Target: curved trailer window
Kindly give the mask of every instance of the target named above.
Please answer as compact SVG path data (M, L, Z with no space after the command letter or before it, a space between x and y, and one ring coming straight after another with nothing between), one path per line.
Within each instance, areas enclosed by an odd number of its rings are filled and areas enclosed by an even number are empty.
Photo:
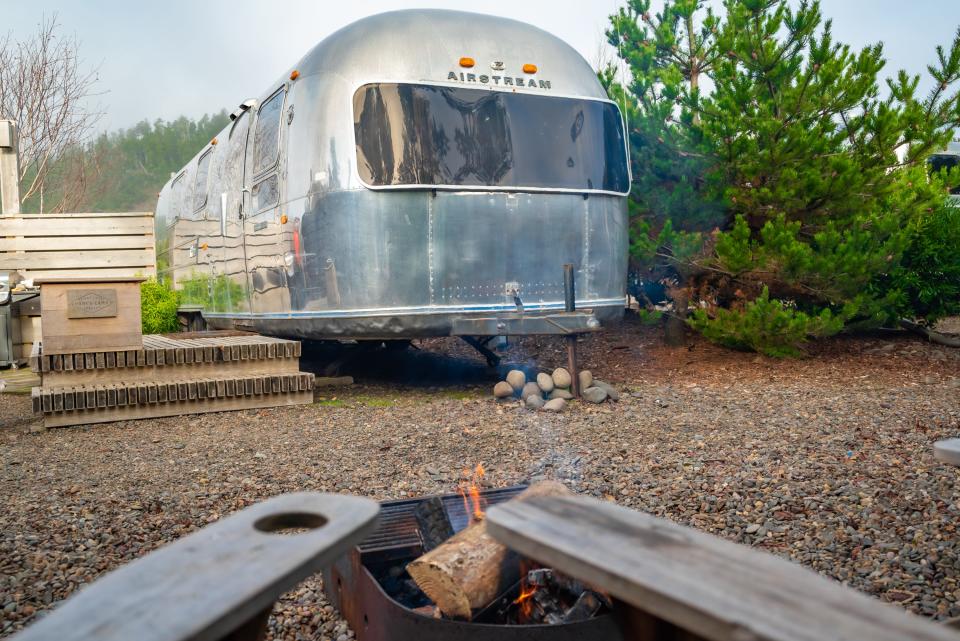
M960 155L952 154L934 154L929 157L928 162L929 171L932 173L938 173L945 169L949 171L960 165ZM960 187L956 187L950 190L950 195L960 195Z
M354 117L360 178L371 187L412 186L444 186L549 189L627 193L630 187L621 117L615 105L603 101L442 86L385 83L362 86L354 95Z

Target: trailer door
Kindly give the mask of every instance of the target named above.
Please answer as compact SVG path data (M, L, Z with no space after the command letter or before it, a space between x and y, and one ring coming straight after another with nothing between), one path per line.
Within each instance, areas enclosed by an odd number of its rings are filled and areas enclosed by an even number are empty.
M281 88L259 106L248 142L245 180L250 187L243 221L247 276L250 295L250 305L252 313L273 313L289 311L290 303L286 272L283 267L280 233L280 211L283 163L281 158L285 89Z
M227 146L220 192L213 195L219 199L221 246L221 280L214 285L223 289L221 295L225 301L224 312L233 314L250 312L250 305L242 221L244 205L245 171L250 124L253 116L249 111L242 111L233 122L226 145Z

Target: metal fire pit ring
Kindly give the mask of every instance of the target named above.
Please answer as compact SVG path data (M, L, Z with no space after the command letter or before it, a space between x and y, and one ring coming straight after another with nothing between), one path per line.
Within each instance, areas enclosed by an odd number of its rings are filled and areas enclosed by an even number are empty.
M514 625L478 623L432 618L407 608L397 602L384 591L372 574L362 563L356 549L345 558L340 559L323 573L325 593L354 631L358 641L623 641L623 636L613 614L603 614L585 621L560 624Z
M623 641L623 636L616 614L601 614L585 621L557 624L509 625L438 619L420 613L399 603L385 591L367 565L392 561L400 563L405 559L414 560L421 552L414 511L419 503L428 497L382 502L378 528L362 542L323 571L325 593L357 635L357 641L527 641ZM469 519L460 496L455 494L441 496L455 530L463 529ZM511 499L523 490L525 486L482 490L480 498L489 506Z

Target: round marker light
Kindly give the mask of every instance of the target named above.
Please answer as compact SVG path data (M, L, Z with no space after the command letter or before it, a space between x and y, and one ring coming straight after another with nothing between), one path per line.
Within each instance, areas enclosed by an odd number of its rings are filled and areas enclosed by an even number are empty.
M530 74L534 74L538 71L538 67L533 64L528 63L523 65L522 69L524 73Z
M281 224L285 224L288 222L288 218L287 215L284 214L280 216L280 222Z
M468 57L461 57L459 61L460 66L466 68L471 68L475 66L475 59Z
M293 70L288 78L292 81L296 80L299 76L300 75L298 70Z

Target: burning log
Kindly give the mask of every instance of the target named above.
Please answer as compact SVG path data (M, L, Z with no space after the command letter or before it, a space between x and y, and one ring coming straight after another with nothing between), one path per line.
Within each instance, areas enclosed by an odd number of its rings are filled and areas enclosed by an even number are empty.
M488 534L485 520L481 519L422 556L408 564L407 571L421 589L437 606L446 617L462 619L470 619L474 609L481 608L496 599L498 595L519 579L519 566L518 557ZM569 489L557 482L545 481L532 486L513 500L521 501L534 496L558 495L569 494Z

